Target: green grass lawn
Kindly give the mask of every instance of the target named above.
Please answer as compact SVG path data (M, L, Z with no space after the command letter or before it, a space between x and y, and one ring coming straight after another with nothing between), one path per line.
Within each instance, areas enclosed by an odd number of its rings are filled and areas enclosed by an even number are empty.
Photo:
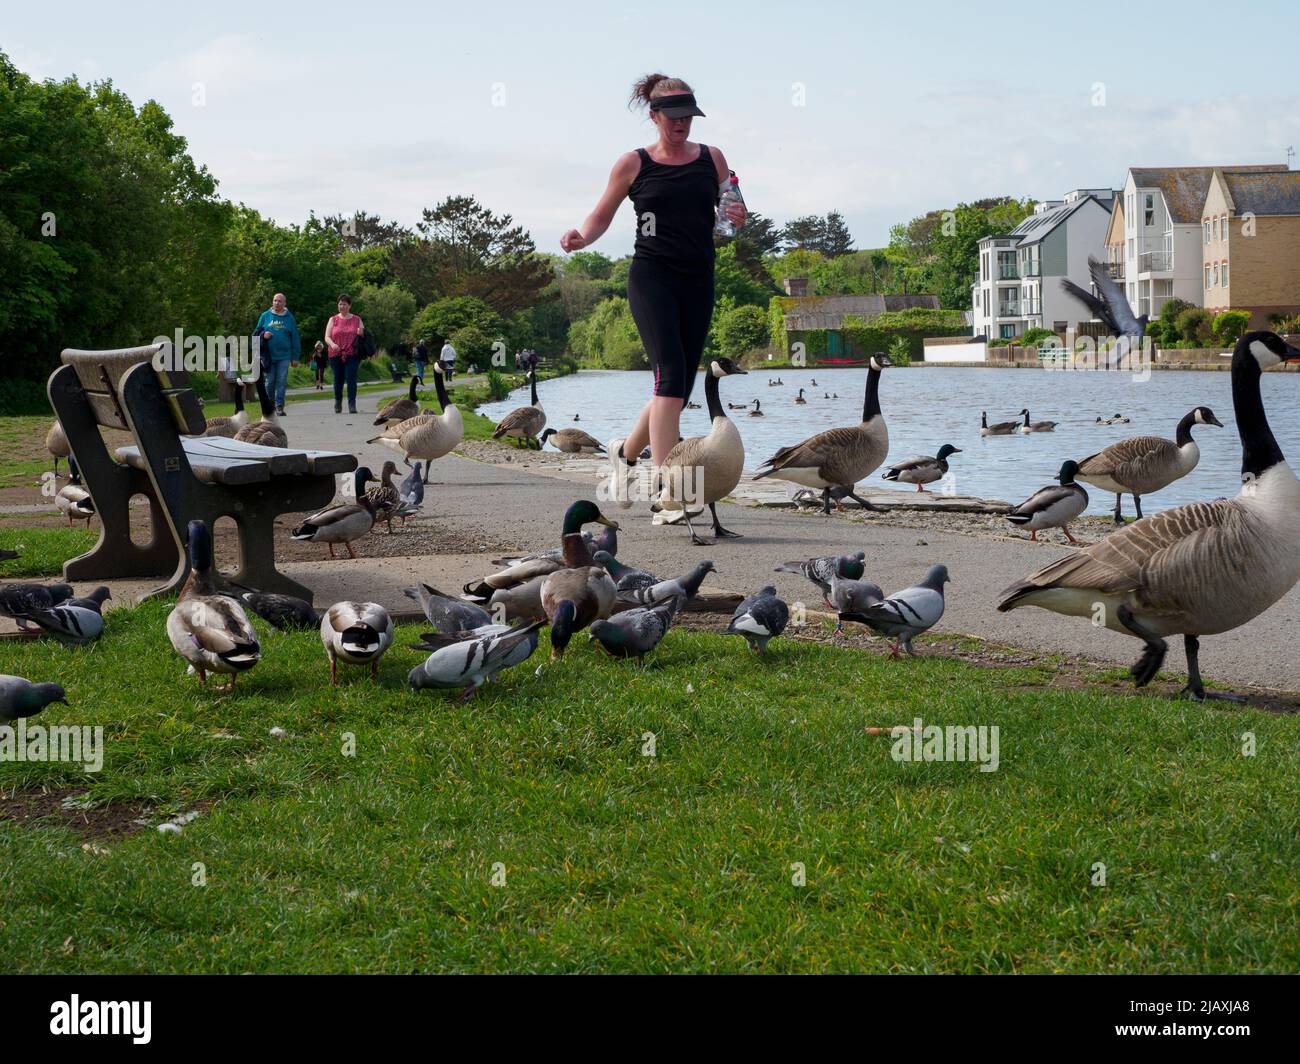
M774 642L769 660L756 660L737 638L672 631L644 670L600 656L580 635L563 661L532 675L547 647L470 702L404 689L415 626L401 631L375 690L362 670L349 669L333 693L317 636L267 634L262 663L228 696L202 690L164 640L165 602L112 613L104 640L83 651L30 642L0 644L0 671L62 681L72 705L50 707L41 723L103 724L107 762L97 776L59 765L0 763L0 795L39 785L87 786L93 803L145 802L162 816L205 808L178 838L149 829L117 841L91 841L58 824L0 824L0 969L17 972L454 971L787 971L1144 972L1294 970L1300 958L1296 911L1298 720L1254 710L1230 711L1165 698L1055 689L1051 667L988 669L934 657L900 661L809 642ZM920 717L931 723L999 726L1001 767L989 774L968 763L899 763L865 728ZM1107 886L1090 885L1095 863L1107 865ZM1242 756L1243 732L1254 732L1257 756ZM643 756L644 733L656 734L656 756ZM355 757L342 756L346 732L355 735ZM792 884L796 862L806 869L806 886ZM201 863L207 885L191 885Z
M20 558L0 562L0 581L41 576L53 577L61 573L64 561L89 551L98 540L99 528L88 529L80 521L76 527L22 527L22 517L12 516L7 518L0 517L0 548L20 551ZM0 662L4 654L0 650Z

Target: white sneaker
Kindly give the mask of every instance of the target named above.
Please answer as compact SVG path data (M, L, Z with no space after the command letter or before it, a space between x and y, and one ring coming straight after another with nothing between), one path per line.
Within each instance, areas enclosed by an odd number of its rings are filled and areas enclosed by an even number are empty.
M608 476L601 486L600 492L624 510L632 506L633 488L637 479L637 469L618 456L624 442L624 438L612 438L607 442L606 447L610 471Z

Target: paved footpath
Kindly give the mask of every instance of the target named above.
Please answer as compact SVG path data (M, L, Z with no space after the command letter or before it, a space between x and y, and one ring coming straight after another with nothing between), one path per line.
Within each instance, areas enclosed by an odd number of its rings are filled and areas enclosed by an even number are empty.
M647 504L637 503L629 510L611 509L621 524L619 558L662 574L681 574L706 557L716 561L716 586L747 593L769 582L787 599L817 607L816 590L799 575L772 572L781 561L865 548L869 575L888 592L917 582L931 563L946 563L953 579L947 591L947 611L937 630L964 633L1047 652L1064 652L1130 666L1142 647L1135 639L1031 607L1000 615L994 608L1000 589L1065 553L1063 546L850 522L841 517L728 504L718 506L722 524L745 537L705 547L692 546L683 527L651 525ZM423 510L440 526L454 531L462 542L475 536L532 550L557 545L563 512L576 497L594 497L590 489L566 480L449 455L434 464ZM1298 586L1266 613L1241 629L1202 640L1202 669L1207 678L1235 685L1300 690L1300 657L1294 645L1300 626L1300 590ZM304 579L327 598L335 585L350 586L354 572L364 588L384 587L384 600L414 573L450 592L488 569L488 555L461 554L423 559L369 559L360 564L343 561L310 566ZM285 423L293 446L351 451L377 472L392 451L364 441L378 431L370 424L379 401L373 394L361 400L359 415L334 415L328 403L297 402ZM1167 663L1172 671L1184 669L1181 640L1174 639Z

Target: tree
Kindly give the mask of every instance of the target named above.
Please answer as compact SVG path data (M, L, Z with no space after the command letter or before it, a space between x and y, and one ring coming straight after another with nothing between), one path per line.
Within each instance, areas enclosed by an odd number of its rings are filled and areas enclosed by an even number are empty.
M768 316L764 310L756 306L748 305L734 307L722 315L718 323L717 347L722 354L734 358L752 349L766 346L768 339Z
M1220 345L1234 344L1247 329L1250 319L1249 311L1229 309L1221 312L1214 317L1212 325L1213 336Z
M766 307L774 288L770 281L764 283L755 280L739 263L737 250L733 243L718 248L715 257L715 292L717 298L730 297L737 303Z
M401 285L392 284L384 286L363 285L356 293L354 309L363 319L368 330L378 346L393 351L409 336L409 329L416 312L416 299Z
M600 252L582 250L571 253L564 264L564 275L578 274L592 280L601 280L609 277L614 265L613 261Z
M824 220L818 215L809 215L790 220L783 229L781 235L783 241L791 249L800 249L820 252L822 236L824 231Z
M472 327L492 340L504 339L505 323L501 316L481 299L466 296L444 298L428 305L417 313L409 326L408 334L412 344L422 338L440 346L443 341L461 330Z
M825 255L832 258L850 253L853 249L853 240L841 214L837 211L831 211L825 216L819 249Z
M333 229L339 234L342 246L346 251L357 252L394 246L412 235L409 229L395 222L384 222L378 216L359 211L352 216L334 215L326 216L321 224Z

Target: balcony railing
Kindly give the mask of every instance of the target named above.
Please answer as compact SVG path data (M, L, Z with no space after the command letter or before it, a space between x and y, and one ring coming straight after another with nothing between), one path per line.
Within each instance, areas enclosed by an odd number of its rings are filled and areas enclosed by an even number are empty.
M1107 271L1110 278L1117 280L1123 280L1125 275L1123 262L1111 262L1107 264Z
M1020 317L1020 303L998 303L998 317Z
M1169 271L1173 270L1173 253L1169 251L1142 252L1139 257L1139 272L1148 272Z
M1019 273L1014 265L1000 265L998 280L1014 280L1019 279Z

